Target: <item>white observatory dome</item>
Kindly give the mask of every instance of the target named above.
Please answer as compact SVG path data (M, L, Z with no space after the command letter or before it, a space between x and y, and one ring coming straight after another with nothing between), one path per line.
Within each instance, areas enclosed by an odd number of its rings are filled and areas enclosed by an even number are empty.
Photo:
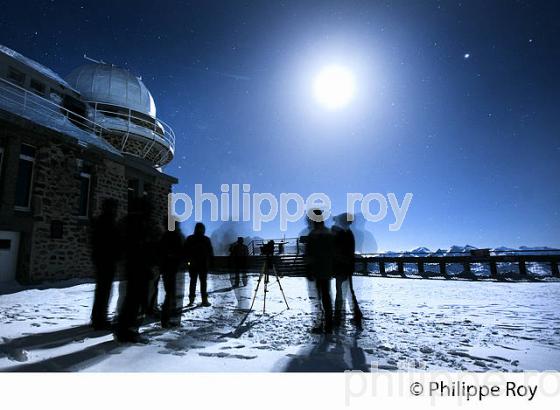
M90 102L114 105L142 113L148 115L154 119L156 115L156 109L152 95L141 80L126 70L109 64L99 63L85 64L71 72L67 78L67 82L73 87L80 92L85 100Z

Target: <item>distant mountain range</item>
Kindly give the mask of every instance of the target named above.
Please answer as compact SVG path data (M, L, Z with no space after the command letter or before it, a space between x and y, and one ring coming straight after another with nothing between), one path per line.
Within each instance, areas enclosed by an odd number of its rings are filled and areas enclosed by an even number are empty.
M405 255L448 255L466 253L479 248L468 244L463 246L455 245L452 246L448 249L442 249L432 250L426 247L420 247L407 251L399 251L401 252L390 251L382 252L383 254L392 256ZM560 249L545 246L539 247L520 246L519 248L514 248L503 246L489 249L491 252L502 253L530 253L533 251L540 254L547 253L556 253L560 252Z

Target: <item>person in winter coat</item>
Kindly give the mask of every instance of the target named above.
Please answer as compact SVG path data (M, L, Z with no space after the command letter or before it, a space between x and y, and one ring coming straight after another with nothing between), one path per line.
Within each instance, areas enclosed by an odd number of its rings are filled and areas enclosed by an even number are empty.
M139 314L142 309L145 313L148 297L149 282L152 277L152 269L157 263L157 257L160 234L157 224L152 218L152 209L150 201L145 196L129 201L129 214L121 221L124 234L125 267L126 275L126 291L119 311L117 327L115 333L116 339L121 342L144 343L146 340L140 336L138 331L139 323Z
M189 290L189 306L193 306L196 296L196 291L197 281L200 281L200 289L202 301L202 306L207 307L212 306L208 300L207 285L207 275L213 261L214 254L212 245L210 240L205 234L205 228L204 224L199 222L195 226L193 234L187 237L184 247L184 252L189 268L190 283Z
M346 304L348 289L351 291L352 297L354 320L357 327L360 327L362 316L354 291L352 283L352 276L355 269L355 240L354 235L350 228L351 222L351 217L346 212L335 217L335 225L331 228L334 235L335 247L334 269L336 282L336 290L334 320L334 325L337 326L341 325Z
M160 271L163 281L165 293L165 298L161 310L161 325L165 328L179 326L181 314L180 310L183 306L179 306L179 302L177 298L177 291L178 273L183 263L183 255L184 237L181 231L179 222L175 222L175 227L174 231L165 230L161 238L159 255L160 259L159 264Z
M233 288L239 288L241 283L246 286L248 282L247 268L248 270L248 247L244 243L243 237L238 237L237 242L233 244L230 248L230 255L233 271L234 271L232 276L230 279Z
M96 281L94 300L91 317L91 325L96 330L108 330L112 327L107 316L107 311L117 263L122 254L121 239L121 235L116 220L118 208L118 201L111 198L103 201L101 214L92 221L91 232L92 259L95 267Z
M334 271L334 236L330 230L326 228L323 220L313 221L313 227L307 238L306 243L305 257L307 264L307 269L309 277L316 282L317 291L321 303L324 316L324 326L322 330L326 333L332 332L333 326L333 313L331 293L331 281ZM319 210L314 210L315 215L320 218L323 213ZM318 332L322 329L316 328L313 332Z

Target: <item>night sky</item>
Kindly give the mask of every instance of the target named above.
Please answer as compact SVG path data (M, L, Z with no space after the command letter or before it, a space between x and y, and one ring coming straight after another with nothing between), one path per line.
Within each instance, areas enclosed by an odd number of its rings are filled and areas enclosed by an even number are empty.
M305 197L313 192L326 192L333 201L335 214L344 210L346 192L395 192L400 201L407 191L415 194L401 231L388 232L392 218L368 226L382 251L469 244L481 247L560 245L560 3L553 1L297 1L202 1L184 2L162 1L20 1L3 4L0 19L0 42L64 75L85 62L82 54L121 66L142 77L154 96L159 116L174 127L177 136L176 159L164 170L180 179L176 191L192 193L195 183L202 183L205 191L219 192L221 183L251 183L253 192L297 192ZM346 66L355 74L357 90L354 100L342 110L328 111L314 100L312 90L313 77L325 65L334 63ZM259 236L279 237L278 222L271 222ZM303 224L292 225L285 236L296 236ZM209 223L210 232L220 224Z

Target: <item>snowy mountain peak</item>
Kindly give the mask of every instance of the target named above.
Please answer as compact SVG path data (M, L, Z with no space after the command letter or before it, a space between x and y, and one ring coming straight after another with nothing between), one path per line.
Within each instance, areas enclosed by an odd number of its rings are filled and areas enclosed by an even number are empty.
M410 251L410 253L412 253L419 254L419 253L423 254L427 254L432 252L429 248L423 247L419 247Z

